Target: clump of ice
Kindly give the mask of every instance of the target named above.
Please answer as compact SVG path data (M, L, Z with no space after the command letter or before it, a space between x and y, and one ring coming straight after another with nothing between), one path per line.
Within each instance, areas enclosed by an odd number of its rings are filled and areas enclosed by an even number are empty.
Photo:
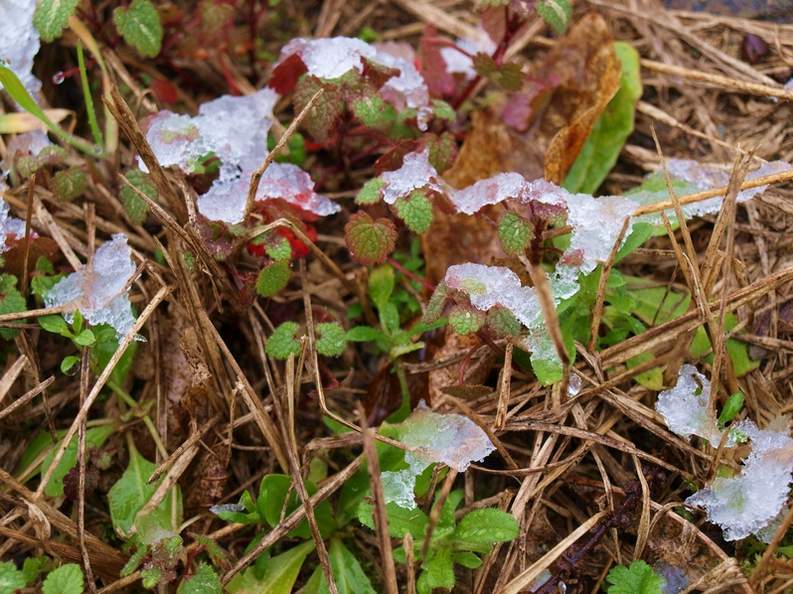
M428 408L422 401L409 417L398 426L400 441L411 449L404 454L408 468L396 471L385 471L381 476L386 503L394 503L404 508L415 509L414 491L417 477L432 463L442 463L459 472L465 471L472 462L482 460L496 448L482 429L465 416L451 413L437 413Z
M508 173L501 173L486 179L478 181L468 187L451 192L450 199L458 211L470 215L474 214L486 206L499 203L507 199L516 198L524 192L526 185L526 181L520 173L512 172Z
M392 205L400 198L406 197L412 192L419 189L429 189L440 191L445 187L437 172L429 161L427 148L423 151L410 153L404 156L402 166L397 170L385 172L380 176L384 184L382 189L383 199L387 204Z
M709 380L703 375L699 373L693 365L686 364L681 367L676 384L673 388L661 392L658 396L655 408L664 418L670 430L680 436L687 438L693 435L706 439L713 447L718 447L721 440L722 434L718 427L716 418L708 406L711 388Z
M194 172L202 160L213 155L220 160L219 176L198 200L198 211L209 219L234 224L244 219L248 189L251 177L267 155L267 137L272 121L272 109L279 96L271 89L266 88L248 96L223 96L200 106L198 116L192 117L162 110L152 118L146 136L159 162L164 166L175 166L186 172ZM315 214L323 216L337 212L340 208L328 198L314 193L310 176L293 165L272 162L267 168L258 189L256 200L279 198ZM140 167L146 170L141 160Z
M45 297L45 306L50 307L69 306L64 316L70 323L73 318L73 312L79 309L84 318L93 325L106 323L115 329L119 337L126 335L135 324L128 295L128 285L135 271L131 250L124 234L115 234L111 241L104 243L96 251L91 266L86 266L64 278L52 287Z
M25 230L25 223L20 219L10 216L10 210L9 206L4 199L0 199L0 253L8 251L7 240L9 237L20 238L24 236ZM0 194L8 188L5 183L0 177Z
M341 37L316 39L295 38L284 46L281 52L279 63L294 55L298 55L305 65L309 74L322 79L336 79L352 70L362 74L364 67L364 60L388 68L396 69L397 74L386 81L380 91L384 99L399 109L406 107L416 109L419 128L425 130L431 111L429 92L426 84L411 60L407 59L390 45L373 46L357 38Z
M14 72L31 95L35 96L41 88L41 82L32 74L33 60L40 47L39 35L33 23L33 17L37 3L32 0L1 0L0 5L0 61ZM4 87L0 83L0 90Z
M738 540L755 533L767 532L770 525L775 521L786 504L793 471L793 442L786 428L780 432L770 429L760 430L752 421L744 421L736 426L735 430L747 436L751 440L752 450L744 461L742 471L734 477L718 477L707 487L690 496L686 501L687 505L702 507L706 510L710 521L722 527L726 540Z
M448 72L453 73L462 74L466 80L471 80L477 76L471 56L480 53L485 53L491 56L496 48L496 44L484 31L480 29L482 35L474 39L458 39L456 42L456 47L444 47L440 49L440 53L445 63Z

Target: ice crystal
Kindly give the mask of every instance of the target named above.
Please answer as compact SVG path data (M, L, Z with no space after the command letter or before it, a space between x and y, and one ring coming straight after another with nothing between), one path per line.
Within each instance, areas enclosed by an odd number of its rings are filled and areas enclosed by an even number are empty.
M400 198L407 196L416 190L425 188L440 191L443 187L440 177L434 167L429 163L428 150L420 152L415 152L405 155L402 166L396 170L383 173L380 177L384 183L382 189L383 199L387 204L392 205Z
M1 0L0 5L0 61L9 67L17 76L28 91L35 97L41 87L41 82L32 75L33 60L39 49L40 45L39 34L32 22L36 4L33 0Z
M404 508L415 509L414 491L417 477L432 463L442 463L459 472L465 471L472 461L481 461L492 452L495 448L485 432L468 418L458 414L448 413L444 414L431 411L422 401L409 417L397 427L400 441L411 449L405 453L405 461L409 467L396 471L387 471L382 473L382 480L386 502L392 502Z
M10 237L20 238L24 236L25 230L25 222L9 215L9 206L4 199L0 199L0 253L4 252L8 249L7 240ZM7 189L5 182L0 177L0 193Z
M657 396L656 409L664 418L670 430L679 435L686 438L695 435L707 440L714 447L718 447L722 434L718 428L716 419L708 405L710 396L711 386L707 378L698 372L694 365L686 364L681 367L676 384L673 388L662 392Z
M203 160L213 156L220 160L219 176L198 200L198 211L209 219L233 224L241 222L244 217L250 178L267 155L267 135L272 122L272 109L278 96L272 89L266 88L251 95L242 97L224 96L201 105L197 116L192 117L163 110L154 116L147 132L147 138L159 162L165 166L175 166L186 172L195 172ZM264 173L255 200L280 198L305 210L321 216L338 212L339 207L327 198L314 193L310 177L293 165L272 163Z
M474 214L487 205L496 204L510 198L516 198L525 190L526 180L518 173L501 173L489 178L478 181L468 187L452 192L450 198L458 211L470 215Z
M106 323L113 327L119 336L127 334L134 324L127 286L135 271L135 266L131 258L132 253L124 234L115 234L112 240L101 245L96 251L91 266L86 266L72 273L54 285L45 298L46 307L67 306L66 319L71 322L74 310L79 309L85 319L94 325Z
M282 49L279 64L296 53L304 63L309 74L322 79L335 79L353 70L359 73L363 72L365 59L374 64L397 70L397 74L388 79L380 90L382 97L399 109L408 108L416 109L419 128L424 130L431 111L428 87L411 60L392 44L373 46L357 38L341 37L315 39L298 38L291 41Z
M778 431L768 428L762 430L749 420L736 425L736 430L751 439L751 452L744 461L742 471L734 477L718 477L707 487L690 496L686 501L688 505L701 507L706 510L710 521L722 527L726 540L738 540L755 533L763 534L779 515L787 501L793 466L793 441L786 430Z

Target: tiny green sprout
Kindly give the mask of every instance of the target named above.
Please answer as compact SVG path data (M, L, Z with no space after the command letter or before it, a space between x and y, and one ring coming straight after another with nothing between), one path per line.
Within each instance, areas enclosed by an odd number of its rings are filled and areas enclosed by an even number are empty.
M346 347L346 332L338 322L328 322L326 323L321 323L316 326L317 336L316 348L319 353L325 356L334 357L340 356L344 351Z
M506 212L499 221L498 232L499 239L505 252L512 255L518 255L524 253L533 235L531 228L523 218L514 213Z
M290 355L298 355L300 352L300 341L295 337L299 329L299 323L289 321L283 323L276 327L265 346L265 352L271 357L275 359L284 360L288 359Z
M291 275L288 261L277 260L268 264L261 269L256 282L256 290L259 295L265 297L271 297L275 295L284 288L287 284Z
M75 366L79 363L80 358L74 355L68 355L62 360L60 365L60 369L63 374L68 375L75 371Z
M743 407L744 403L744 397L743 393L739 391L731 395L727 400L718 418L718 423L720 428L724 428L729 423L739 414Z
M484 321L484 315L480 311L470 308L462 306L455 306L449 314L449 324L455 332L461 335L468 335L477 332L481 327Z
M433 211L431 202L425 193L420 191L415 191L405 198L401 198L396 201L395 206L398 215L405 223L408 228L415 233L422 234L428 230L433 220Z
M382 199L382 189L386 183L380 178L373 178L366 182L356 196L355 201L356 203L361 205L374 204L378 202Z

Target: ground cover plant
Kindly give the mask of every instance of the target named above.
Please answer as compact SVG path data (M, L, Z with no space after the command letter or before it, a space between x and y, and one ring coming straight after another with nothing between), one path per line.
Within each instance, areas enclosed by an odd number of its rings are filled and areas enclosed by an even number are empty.
M235 0L166 1L0 0L0 594L146 591L187 593L552 592L664 593L785 592L793 587L791 386L793 161L793 28L774 7L747 5L741 15L679 10L680 4L553 0L314 2Z

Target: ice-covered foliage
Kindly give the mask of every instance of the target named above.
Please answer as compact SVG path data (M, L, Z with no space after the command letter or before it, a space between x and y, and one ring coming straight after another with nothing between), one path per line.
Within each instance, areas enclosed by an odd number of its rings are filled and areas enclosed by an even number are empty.
M414 491L417 477L432 463L442 463L459 472L465 471L472 462L482 460L495 449L487 434L467 417L451 413L444 414L431 411L422 401L409 417L397 426L399 440L411 449L405 452L405 461L409 467L400 470L383 472L381 477L386 501L408 509L415 509Z
M4 252L8 249L7 240L9 237L20 238L24 236L25 228L25 222L9 215L9 206L4 199L0 199L0 253ZM7 189L5 182L0 177L0 193Z
M39 49L40 45L39 35L33 23L33 17L36 6L36 2L32 0L1 0L0 5L0 62L8 66L17 76L29 92L35 96L41 88L41 82L32 74L33 60Z
M669 429L673 432L685 438L695 435L707 440L714 447L718 447L722 434L718 427L716 418L708 406L711 387L709 380L703 375L699 373L693 365L686 364L681 367L675 387L659 393L656 404L656 409L664 418Z
M454 74L461 74L466 80L470 80L476 77L476 72L471 56L481 52L491 56L496 49L496 45L484 30L480 30L482 34L476 39L471 40L467 39L458 39L456 42L456 47L444 47L440 49L440 54L445 62L447 71Z
M735 431L748 437L751 443L751 451L744 461L740 473L732 477L718 477L707 487L690 496L686 501L688 505L701 507L706 510L710 521L722 527L726 540L738 540L755 533L763 534L778 517L786 504L793 470L793 441L789 434L786 421L783 429L778 431L770 428L761 430L752 421L744 421L735 426Z
M96 251L91 265L72 273L55 284L45 297L45 306L50 307L68 306L64 316L70 322L74 311L79 309L84 318L93 325L108 324L114 328L119 336L127 334L135 323L128 295L128 285L135 271L131 250L124 234L115 234L112 240L101 245Z
M441 191L443 187L443 183L434 167L429 163L428 150L410 153L404 157L402 166L396 170L383 173L380 177L384 183L381 190L384 202L392 206L400 198L406 197L415 190L426 189Z
M272 109L279 96L271 89L266 88L248 96L223 96L201 105L197 116L193 117L162 110L152 118L147 133L147 138L159 162L165 166L175 166L188 173L196 172L204 160L214 157L220 161L218 177L198 200L198 211L208 219L233 224L243 221L251 176L267 155L267 137L272 121ZM315 193L309 175L293 165L272 162L264 173L255 200L280 198L306 211L322 216L338 212L339 207L327 198Z
M305 66L308 73L320 79L330 80L337 79L350 71L363 72L366 62L397 71L394 75L387 79L379 91L381 97L398 109L411 108L416 110L419 129L426 129L426 124L432 111L428 88L412 61L412 55L404 55L404 47L393 44L371 45L357 38L341 37L316 39L296 38L286 44L281 52L279 64L284 62L293 55L297 55Z

